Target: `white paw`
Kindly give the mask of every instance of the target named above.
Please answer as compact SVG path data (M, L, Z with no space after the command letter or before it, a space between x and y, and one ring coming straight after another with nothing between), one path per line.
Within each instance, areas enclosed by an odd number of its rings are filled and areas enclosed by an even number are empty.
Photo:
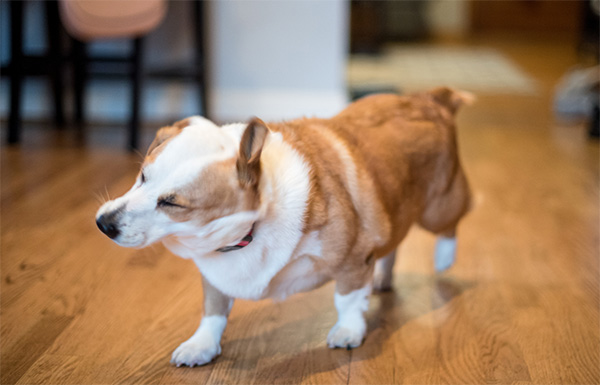
M355 348L361 345L366 333L366 326L363 319L362 325L359 323L350 327L347 325L336 324L330 331L327 338L327 343L330 348L346 348L348 349Z
M203 365L210 362L221 353L221 348L218 342L213 341L212 338L191 338L191 339L181 344L172 354L171 364L175 364L177 367L181 367L182 365L186 365L190 367Z
M439 237L436 244L435 255L435 269L438 273L446 270L452 266L455 260L456 248L456 238Z

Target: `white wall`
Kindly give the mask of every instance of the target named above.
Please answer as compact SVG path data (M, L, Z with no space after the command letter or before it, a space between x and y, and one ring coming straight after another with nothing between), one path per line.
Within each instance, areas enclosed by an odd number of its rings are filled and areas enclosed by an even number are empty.
M255 115L267 120L291 118L304 115L328 116L338 112L347 102L345 73L349 40L349 3L341 0L329 1L292 0L288 1L221 1L209 3L210 72L212 81L210 98L211 115L220 120L242 119Z

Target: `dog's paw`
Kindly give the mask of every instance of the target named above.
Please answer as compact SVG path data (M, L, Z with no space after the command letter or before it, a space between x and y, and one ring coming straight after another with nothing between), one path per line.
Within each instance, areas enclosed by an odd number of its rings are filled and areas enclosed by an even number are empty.
M183 343L173 352L171 362L178 367L185 366L191 367L204 365L210 362L221 353L221 348L218 342L213 341L209 338L205 339L191 338L191 339Z
M360 325L356 325L353 327L349 327L345 325L336 324L330 331L327 338L327 343L330 348L346 348L348 349L355 348L361 345L366 333L366 326L364 322Z

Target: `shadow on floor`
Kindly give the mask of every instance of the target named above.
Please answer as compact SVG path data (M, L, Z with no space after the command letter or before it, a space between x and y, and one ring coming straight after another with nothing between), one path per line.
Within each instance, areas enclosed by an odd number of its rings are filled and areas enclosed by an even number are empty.
M320 373L341 370L351 362L369 360L380 355L385 344L407 323L444 307L452 306L452 301L474 286L474 282L466 282L450 276L438 275L396 275L394 285L395 290L373 294L370 308L367 314L368 334L364 343L360 348L347 351L343 349L329 349L326 345L325 338L330 327L335 323L336 313L331 301L320 301L317 309L309 316L272 329L268 329L254 336L226 341L223 346L224 355L215 362L231 361L226 364L231 370L211 374L218 377L218 381L228 382L236 380L228 377L229 373L240 372L250 375L254 372L261 376L259 383L271 380L281 383L298 383L304 378ZM237 352L235 359L226 352ZM443 318L437 326L443 325Z

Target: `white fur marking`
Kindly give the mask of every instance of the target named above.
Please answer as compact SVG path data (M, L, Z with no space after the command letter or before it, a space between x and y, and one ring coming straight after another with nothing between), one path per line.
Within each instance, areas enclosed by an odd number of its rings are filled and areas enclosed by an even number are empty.
M190 225L175 223L163 212L156 209L157 201L162 195L175 192L182 187L194 181L206 167L213 163L236 157L239 144L234 138L220 131L218 127L204 118L196 117L191 119L190 125L185 128L165 146L164 150L160 153L152 163L146 165L143 171L147 181L143 185L139 179L127 193L112 201L107 202L99 209L97 216L120 209L119 224L120 235L113 240L122 246L131 247L143 247L162 239L167 236L186 230L181 228Z
M329 333L327 339L327 343L330 348L342 347L343 348L354 348L360 346L366 333L366 322L363 313L368 310L369 298L371 291L371 283L362 288L345 295L341 295L336 292L334 298L335 307L338 313L338 320Z
M220 315L214 315L203 318L199 327L192 337L183 343L173 352L171 362L178 367L185 365L192 367L198 365L203 365L209 362L221 353L220 341L227 323L227 317Z
M155 178L162 178L160 186L175 190L192 182L205 167L213 163L235 157L237 153L237 145L231 137L222 133L216 125L207 123L203 125L192 125L187 127L169 143L157 157L155 161L144 169L148 180Z
M204 117L202 116L197 115L189 117L188 124L189 122L188 126L203 125L210 125L216 128L219 128L216 124Z
M435 269L437 272L441 272L451 267L455 260L456 246L456 238L439 237L436 244L435 255Z

